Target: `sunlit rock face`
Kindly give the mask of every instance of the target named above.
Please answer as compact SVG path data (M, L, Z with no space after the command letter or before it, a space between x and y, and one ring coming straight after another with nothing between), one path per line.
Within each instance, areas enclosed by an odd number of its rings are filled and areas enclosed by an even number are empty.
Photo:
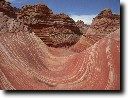
M0 38L0 77L1 75L0 82L0 88L8 90L13 89L26 90L30 89L35 90L119 90L120 88L120 60L119 56L120 52L120 44L119 40L115 40L113 36L100 39L99 41L87 49L77 53L67 49L62 50L60 49L55 50L57 49L51 48L49 51L49 47L44 44L39 38L32 34L23 32L21 33L11 33L3 34ZM116 38L119 37L118 35ZM80 46L77 47L81 48Z
M31 5L24 6L18 14L18 17L16 18L23 20L24 24L29 26L32 31L33 32L44 41L46 45L57 47L70 46L76 43L79 39L81 34L82 34L79 29L76 25L73 19L72 20L69 16L62 13L60 14L54 14L47 6L42 4L37 4L39 5L35 5L31 6Z
M40 5L26 6L19 10L14 12L17 17L8 16L10 15L4 12L11 12L9 11L4 11L0 9L0 89L5 90L120 90L120 34L119 19L119 15L112 14L111 10L104 10L96 17L91 25L86 32L81 36L81 31L78 31L84 26L82 20L78 25L68 16L64 14L55 14L45 5ZM108 22L107 29L102 29L102 21L104 24L104 21ZM114 26L112 27L109 33L107 31L110 26ZM96 25L98 29L94 29ZM100 30L101 28L101 32L97 32ZM52 45L54 47L48 47ZM89 29L93 29L90 31Z
M75 51L80 52L84 49L88 49L87 48L92 46L93 45L101 39L105 37L114 32L118 32L119 35L120 33L120 15L115 14L114 15L110 9L106 9L102 11L93 19L92 23L87 30L86 33L84 33L78 42L73 46L72 47L71 49ZM76 47L78 46L82 47L80 48Z
M101 13L96 16L93 20L91 25L87 32L87 35L105 35L110 34L110 33L115 31L120 28L120 15L115 14L114 15L110 9L106 9L102 11L101 12Z
M5 0L1 0L3 1L0 1L0 16L1 18L0 23L1 23L0 27L1 32L15 32L24 31L25 28L25 31L29 31L31 33L35 33L43 42L49 46L56 47L68 47L76 43L79 39L82 34L78 27L76 25L74 20L67 15L63 13L58 14L54 14L46 5L42 4L32 5L28 5L24 6L20 9L18 9L14 7L11 6L9 2L6 2Z

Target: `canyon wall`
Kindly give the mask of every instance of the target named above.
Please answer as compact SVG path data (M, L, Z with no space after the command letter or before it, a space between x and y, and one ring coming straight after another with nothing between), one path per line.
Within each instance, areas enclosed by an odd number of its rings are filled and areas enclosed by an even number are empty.
M23 21L25 25L29 26L29 27L35 34L36 35L41 38L44 42L45 43L50 46L58 47L67 46L69 45L70 46L76 43L79 39L82 34L79 29L76 25L74 20L67 15L62 13L60 14L54 14L47 6L42 4L37 4L39 5L35 5L31 6L31 5L24 6L18 14L17 18Z

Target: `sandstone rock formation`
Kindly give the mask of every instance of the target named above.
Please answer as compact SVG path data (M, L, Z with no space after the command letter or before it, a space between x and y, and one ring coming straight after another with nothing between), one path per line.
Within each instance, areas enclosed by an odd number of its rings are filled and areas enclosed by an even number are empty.
M25 32L28 31L28 27L24 25L22 21L16 19L17 15L16 14L18 10L17 8L11 6L10 3L5 1L6 0L1 0L0 3L0 34L3 33L7 33L11 32L11 33L23 31Z
M70 47L70 51L71 50L75 52L79 52L78 53L83 51L84 50L85 50L92 46L100 40L107 37L108 39L108 37L112 39L113 37L116 41L116 38L118 42L120 38L119 39L120 33L120 29L117 29L117 30L111 33L112 34L107 34L106 36L102 35L85 35L87 36L83 35L78 42L74 45Z
M83 49L87 49L89 47L93 45L101 39L107 36L109 36L107 35L117 31L119 34L120 32L120 15L115 14L114 15L110 9L106 9L102 11L101 12L101 13L96 16L93 20L92 23L86 32L75 45L71 47L71 50L73 50L77 52L81 52ZM82 48L78 48L78 46L80 47Z
M120 29L119 25L120 23L119 19L119 15L112 14L111 10L105 10L100 13L93 21L92 25L85 31L80 39L79 38L81 35L81 31L84 25L82 21L78 21L81 23L76 23L68 16L64 14L54 14L47 6L42 4L30 6L26 6L19 10L13 10L13 7L7 7L11 5L6 4L5 0L2 0L2 4L0 0L0 64L0 89L7 90L120 90ZM10 16L9 12L12 12L12 15ZM71 47L65 47L69 45ZM60 48L54 48L58 46ZM48 46L55 46L51 47Z
M79 27L79 28L83 34L87 34L86 33L89 27L89 25L85 24L82 20L78 20L76 23L77 27Z
M24 6L18 14L17 18L22 20L23 21L25 25L29 26L32 31L33 32L39 37L48 45L57 47L66 46L74 44L78 41L81 34L80 30L79 29L76 25L73 19L72 20L69 16L62 13L63 14L54 14L47 6L42 4L37 4L39 5L35 5L31 6L31 5Z
M70 46L76 43L79 39L82 33L76 25L74 20L69 17L69 16L62 13L63 14L54 14L47 6L43 4L31 5L27 5L23 7L21 8L23 9L18 9L11 6L9 2L4 1L6 0L1 0L3 1L0 1L0 31L4 33L5 32L18 32L22 30L23 32L25 29L25 32L28 31L31 33L33 32L44 41L44 43L50 46L59 47L63 47Z
M74 53L71 51L68 55L62 56L57 56L50 52L47 46L36 36L32 34L28 33L21 32L19 33L10 33L3 34L0 38L0 89L13 90L68 90L119 90L120 88L120 60L119 56L120 50L120 42L114 39L108 38L110 37L103 38L89 48L79 53Z
M11 6L9 2L7 2L4 0L0 0L0 12L5 12L3 13L9 16L10 17L14 17L12 18L16 17L16 15L15 11L19 10L18 9L14 7Z
M16 19L10 17L6 15L4 15L4 12L0 12L0 34L3 33L15 33L13 32L17 33L21 31L27 32L28 31L28 27L27 26L23 24L23 22Z
M114 15L110 9L106 9L102 11L101 12L101 13L96 16L93 20L91 25L87 32L87 35L105 35L110 34L110 33L115 31L120 28L120 15L115 14Z

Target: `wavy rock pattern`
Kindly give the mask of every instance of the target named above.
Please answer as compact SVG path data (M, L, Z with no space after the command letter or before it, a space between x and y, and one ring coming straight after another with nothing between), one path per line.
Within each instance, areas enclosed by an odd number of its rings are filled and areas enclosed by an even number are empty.
M103 38L89 48L78 53L68 50L62 50L62 52L67 51L69 53L65 55L59 55L59 53L55 54L57 50L53 48L53 50L48 48L38 37L33 34L25 33L21 32L16 34L14 33L8 34L4 34L0 36L0 88L3 89L20 89L26 90L30 89L37 90L63 90L61 89L70 90L102 90L116 90L120 89L120 60L119 56L120 50L120 45L119 40L113 39L115 37L109 37ZM61 54L61 50L60 53Z
M119 90L120 88L120 28L120 24L119 15L112 14L111 10L103 10L94 20L90 27L84 28L85 25L80 20L77 25L70 17L64 14L55 14L45 5L36 5L23 7L21 10L11 7L9 3L5 2L5 0L1 0L0 3L0 89L7 90ZM79 40L80 34L79 28L83 33L83 35ZM50 47L46 45L54 46L55 47ZM71 47L65 47L69 45ZM62 47L60 48L54 48L57 47Z
M120 37L120 29L117 29L117 30L110 34L104 35L85 35L87 36L83 35L78 42L74 45L70 47L70 51L71 50L75 52L79 52L77 53L81 52L86 49L90 47L100 40L106 37L110 37L117 40L120 40L119 35Z
M99 14L93 19L92 23L88 28L84 30L85 32L78 42L70 48L72 50L76 52L80 52L85 49L86 49L91 46L93 45L101 39L109 35L110 33L110 35L113 34L113 33L116 34L120 34L120 15L115 14L114 15L110 9L106 9L102 11L101 10L100 14ZM84 25L82 21L78 21L78 24L80 24L79 28L80 26L80 28L85 26L82 26L82 24ZM114 33L114 32L116 32L118 33ZM113 36L114 37L117 35Z

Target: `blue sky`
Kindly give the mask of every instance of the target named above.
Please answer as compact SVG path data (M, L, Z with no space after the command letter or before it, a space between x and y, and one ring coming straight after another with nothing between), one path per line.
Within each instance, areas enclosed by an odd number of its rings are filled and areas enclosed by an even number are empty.
M102 10L106 8L111 8L113 12L119 14L120 12L120 0L7 0L10 1L12 4L13 5L17 7L21 7L26 4L30 4L43 3L47 5L48 5L49 8L53 10L53 12L58 13L65 13L72 17L75 21L79 20L80 19L87 23L88 24L90 24L91 20Z

